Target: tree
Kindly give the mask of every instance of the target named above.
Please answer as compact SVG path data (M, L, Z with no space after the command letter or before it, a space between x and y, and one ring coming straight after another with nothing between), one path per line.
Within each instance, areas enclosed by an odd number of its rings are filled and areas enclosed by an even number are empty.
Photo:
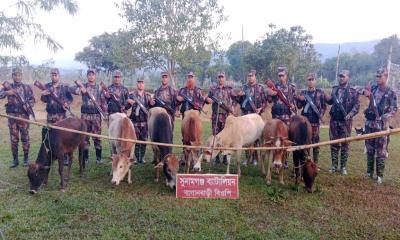
M275 25L270 24L269 29L264 39L255 43L253 48L251 48L245 56L244 60L248 68L255 68L260 76L264 78L269 78L277 75L277 69L279 66L283 66L287 67L290 76L293 82L298 84L303 82L309 72L315 71L319 68L320 64L319 56L314 48L311 35L305 33L305 30L300 26L292 26L289 30L282 28L277 30Z
M200 81L200 83L203 83L204 79L207 78L207 73L209 66L211 62L212 52L208 50L201 46L200 46L195 49L193 47L189 47L183 50L181 54L178 56L177 61L178 72L179 72L181 76L185 76L187 72L192 71L196 74L197 77Z
M0 10L0 50L8 50L12 51L21 50L28 36L32 36L35 42L45 41L49 50L56 51L63 48L57 41L47 34L39 23L35 22L35 18L38 10L46 11L49 12L60 6L66 10L69 14L74 15L78 10L78 6L74 0L16 0L16 1L3 10ZM26 58L22 56L17 57L13 56L0 55L0 61L2 64L15 63L23 64L27 62Z
M85 63L89 68L93 68L99 71L107 73L111 72L117 69L126 70L131 70L139 67L140 63L133 47L130 43L130 39L131 37L129 33L120 31L112 34L106 33L94 37L89 40L89 46L86 47L80 52L75 55L75 60L81 62Z
M120 6L122 13L122 17L126 19L128 23L128 30L131 34L132 38L132 42L139 56L149 67L166 71L172 76L172 80L174 87L176 86L175 79L177 61L187 48L191 47L196 50L200 47L211 49L217 46L218 40L218 36L215 40L211 38L211 31L217 28L221 22L225 20L223 13L223 8L218 5L217 0L135 0L137 1L124 0Z
M226 56L229 62L230 66L229 71L235 81L245 80L245 77L244 77L246 73L244 72L246 68L244 61L244 56L250 51L253 46L249 41L237 41L231 45L226 53Z
M392 48L391 62L399 64L400 62L400 41L397 35L393 35L389 37L382 39L379 43L374 46L374 52L373 54L376 59L377 63L375 63L379 66L386 66L387 64L390 48Z

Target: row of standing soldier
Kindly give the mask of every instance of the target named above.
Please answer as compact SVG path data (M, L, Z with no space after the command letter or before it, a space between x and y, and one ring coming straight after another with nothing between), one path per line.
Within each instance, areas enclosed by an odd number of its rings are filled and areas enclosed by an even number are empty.
M369 133L383 130L388 127L388 122L397 110L397 97L394 91L387 86L388 72L384 69L378 69L376 76L376 84L372 88L359 91L349 85L349 70L340 71L338 85L333 87L331 94L325 94L323 90L316 88L316 74L310 73L307 77L307 89L302 91L297 95L295 85L289 83L287 69L279 66L278 71L279 82L271 87L267 82L267 89L257 82L255 70L251 70L247 76L247 83L243 85L240 91L236 92L229 86L225 86L225 75L223 71L218 74L218 84L210 88L208 95L203 97L201 89L196 86L195 76L192 71L187 74L186 85L178 91L169 86L169 73L161 72L162 84L155 92L153 97L144 91L145 87L143 79L137 80L137 89L129 93L128 89L122 85L122 73L116 69L113 74L113 82L108 88L96 83L96 71L90 68L87 72L87 82L73 87L60 83L59 69L51 69L51 82L46 84L41 96L41 101L46 102L47 122L54 123L65 118L73 99L72 95L82 95L81 118L86 122L89 132L100 134L103 112L110 114L117 112L125 112L132 108L130 117L134 125L138 140L147 140L147 109L156 106L165 108L169 114L173 124L175 117L180 115L175 111L180 107L182 118L185 111L192 109L201 111L204 104L212 104L212 131L214 135L218 133L223 129L227 116L233 112L233 106L235 102L239 104L243 115L253 113L261 114L268 103L272 103L272 118L280 119L288 125L292 115L297 113L297 109L302 109L301 114L308 118L312 126L312 143L319 142L321 120L326 111L327 105L332 105L330 112L330 126L329 135L331 140L348 137L352 129L352 119L359 111L360 105L358 97L360 93L370 98L370 104L364 113L366 118L365 131ZM4 88L0 94L0 98L7 97L6 112L10 115L29 119L29 114L24 108L23 103L19 102L16 96L17 92L31 108L35 103L32 90L29 85L22 83L22 70L16 67L12 73L13 82L8 89ZM367 157L367 175L372 178L374 174L374 165L376 162L376 178L379 184L383 181L384 162L388 155L388 147L389 137L374 138L366 141ZM10 137L13 160L11 167L15 167L19 164L18 157L18 142L20 133L24 152L24 166L29 162L29 123L9 119ZM331 145L331 173L338 172L347 175L347 162L349 154L349 143ZM146 144L137 144L135 148L135 157L139 163L143 163L146 149ZM93 141L96 152L96 161L101 163L102 153L101 139L93 137ZM83 157L87 162L90 142L87 136ZM319 159L319 147L313 149L313 158L316 163ZM50 96L57 95L58 101ZM45 138L46 130L41 134ZM69 161L66 157L65 164Z

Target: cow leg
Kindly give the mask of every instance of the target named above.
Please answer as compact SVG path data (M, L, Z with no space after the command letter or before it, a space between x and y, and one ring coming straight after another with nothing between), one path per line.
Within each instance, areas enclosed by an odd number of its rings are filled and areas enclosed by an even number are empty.
M78 152L79 151L78 155L79 159L79 168L80 178L84 177L83 176L84 163L83 154L83 149L80 145Z
M293 152L294 172L295 170L295 183L298 184L299 184L300 170L299 168L300 164L299 153L300 152L297 151Z
M131 184L132 183L131 176L131 170L129 167L128 174L128 184Z
M70 160L68 166L66 181L69 181L71 172L72 165L73 159L73 153L68 153L69 158Z
M226 174L230 174L230 168L231 158L231 154L227 154L229 155L226 155L227 163L227 167ZM237 163L240 165L240 162Z
M265 159L267 155L264 151L262 154L261 152L260 161L261 159L260 166L261 176L264 177L266 176L265 163Z
M284 184L284 179L283 181L284 176L283 172L284 174L284 169L281 167L279 170L279 180L280 184L284 185L282 184Z
M241 151L236 151L237 165L237 173L240 178L241 173L240 164L240 159Z
M266 177L267 185L271 185L272 180L271 177L271 168L273 164L272 162L273 160L273 155L272 151L268 151L268 153L266 155L268 163L267 170L267 175Z
M63 172L64 168L64 154L65 153L61 152L59 153L57 158L58 158L59 171L60 179L60 189L63 193L65 190L65 185Z

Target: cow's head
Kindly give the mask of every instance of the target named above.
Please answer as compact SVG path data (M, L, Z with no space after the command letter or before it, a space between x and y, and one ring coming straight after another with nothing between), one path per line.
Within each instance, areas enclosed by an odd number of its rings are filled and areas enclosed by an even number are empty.
M128 158L125 154L114 154L110 157L112 161L112 173L113 177L111 181L113 183L111 184L119 185L119 184L124 178L128 172L131 166L132 166L133 160Z
M303 167L303 177L306 189L309 193L312 193L314 191L312 190L314 182L319 170L317 164L313 161L312 161L310 157L308 157Z
M179 169L179 160L177 156L173 154L169 154L164 157L164 159L153 168L162 168L166 178L166 185L172 189L174 190L176 187L176 174L178 173Z
M207 163L211 162L211 159L213 159L222 151L220 150L216 150L212 148L217 147L223 147L222 141L221 140L219 136L218 135L216 136L210 136L207 141L206 143L208 147L208 148L204 150L202 156L203 160L207 162Z
M286 159L287 153L285 149L275 149L277 150L272 150L273 154L273 165L276 170L279 171L283 165L283 164ZM271 137L264 145L264 146L269 147L285 147L290 146L294 143L285 137Z
M37 193L40 187L44 182L48 175L50 167L49 166L45 166L41 164L35 163L31 163L28 168L28 172L27 173L29 180L30 187L29 189L29 193L33 194Z

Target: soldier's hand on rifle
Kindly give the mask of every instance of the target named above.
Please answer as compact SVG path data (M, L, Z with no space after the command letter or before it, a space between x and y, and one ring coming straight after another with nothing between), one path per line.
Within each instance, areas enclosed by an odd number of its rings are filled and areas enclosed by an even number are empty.
M150 100L150 105L153 106L156 104L155 100L153 99Z
M8 96L15 95L16 93L14 89L11 89L6 91L5 90L5 94Z
M63 103L63 108L66 109L70 108L69 107L69 104L66 102Z
M179 102L183 102L184 100L184 98L183 97L178 95L176 98Z
M84 87L81 87L80 89L83 94L85 94L87 91L88 90Z
M271 89L269 89L267 90L268 94L268 95L275 96L279 93L278 92Z
M209 104L215 103L214 102L211 98L207 97L206 96L205 101Z
M237 95L240 96L244 96L245 94L243 90L240 90Z
M362 91L362 93L365 97L369 97L371 94L371 92L365 89Z
M127 102L131 105L132 105L136 102L132 99L128 99Z
M301 95L296 98L301 101L305 101L305 96L303 95Z
M43 90L41 94L43 96L45 96L50 95L50 91L46 89L47 90Z
M351 115L349 114L348 113L345 117L345 121L347 121L351 119Z

